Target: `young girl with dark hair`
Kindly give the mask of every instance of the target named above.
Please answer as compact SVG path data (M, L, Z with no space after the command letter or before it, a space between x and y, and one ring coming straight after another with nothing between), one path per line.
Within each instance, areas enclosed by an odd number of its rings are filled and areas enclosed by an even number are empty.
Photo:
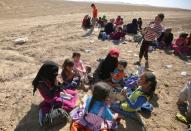
M157 83L156 78L154 74L150 72L145 72L140 78L138 82L139 87L128 97L126 96L126 92L122 92L122 93L126 98L126 100L121 102L122 103L117 103L112 105L111 108L114 111L122 115L123 116L129 116L131 112L132 113L137 112L139 109L140 111L141 106L152 98L154 94L156 87Z
M62 74L61 72L62 80L63 80L62 84L64 87L64 89L75 89L79 86L80 82L80 77L76 76L73 70L74 64L74 62L72 60L68 59L66 59L63 64L62 67Z
M107 131L108 131L109 127L105 128L103 126L104 122L105 124L107 120L110 121L116 120L118 116L118 114L113 115L108 106L106 102L108 97L109 97L111 86L106 83L102 82L99 82L94 85L93 90L92 96L87 99L85 103L84 113L82 117L76 121L74 121L71 125L71 131L87 131L88 129L92 131L106 131L107 128Z

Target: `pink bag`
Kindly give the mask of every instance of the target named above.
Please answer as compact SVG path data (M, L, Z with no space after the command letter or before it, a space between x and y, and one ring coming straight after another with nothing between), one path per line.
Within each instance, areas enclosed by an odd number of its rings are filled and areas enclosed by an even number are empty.
M73 121L78 123L88 128L93 130L94 131L99 131L103 129L112 129L115 123L112 121L104 120L102 117L103 112L105 108L105 106L102 107L99 111L98 115L91 113L87 113L85 110L85 104L82 108L78 107L74 109L74 110L70 112L70 115Z

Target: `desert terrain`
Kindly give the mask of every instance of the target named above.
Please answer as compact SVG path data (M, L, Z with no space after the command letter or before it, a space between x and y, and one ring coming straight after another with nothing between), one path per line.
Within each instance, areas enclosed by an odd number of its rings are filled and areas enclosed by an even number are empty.
M132 64L138 59L139 47L136 47L137 43L129 42L126 44L115 45L110 41L101 41L97 39L99 31L97 28L90 37L81 37L85 33L81 27L81 22L84 15L91 13L90 3L82 3L68 2L60 0L1 0L0 3L0 131L39 131L43 130L38 123L38 106L42 99L38 92L33 96L31 82L34 78L40 67L45 60L51 60L56 62L60 65L62 64L65 58L71 57L73 51L79 51L82 55L82 59L86 64L90 65L94 68L96 68L98 58L105 56L110 48L115 47L121 50L120 59L125 59L129 62L128 69L130 71L134 71L136 67ZM175 115L178 111L176 104L177 99L180 91L188 80L191 80L191 66L184 61L173 55L161 50L157 50L149 54L151 63L150 65L157 77L158 83L156 94L153 101L154 109L150 117L144 117L145 124L148 131L182 131L188 126L176 120ZM165 14L165 19L163 25L166 27L172 27L172 28L176 38L180 32L184 31L190 33L191 31L191 11L187 10L151 7L145 6L125 5L97 4L100 16L105 14L109 18L116 18L117 15L122 15L126 24L134 18L142 17L144 27L152 20L153 20L156 14L161 12ZM129 120L126 128L120 127L117 131L140 131L143 129L136 122ZM58 126L45 130L54 131L69 131L69 123L65 126ZM29 39L25 44L19 45L14 43L14 40L20 37L25 37ZM185 76L180 75L182 71L186 71L189 75ZM166 68L165 65L172 65L172 68ZM127 35L127 39L131 39L131 37Z

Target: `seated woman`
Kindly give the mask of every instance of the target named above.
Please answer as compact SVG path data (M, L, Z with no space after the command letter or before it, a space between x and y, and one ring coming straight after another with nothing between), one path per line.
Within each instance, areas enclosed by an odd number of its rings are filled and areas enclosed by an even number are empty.
M85 31L86 30L91 28L91 18L87 15L85 15L83 20L82 23L82 27Z
M132 23L127 24L126 29L126 33L133 34L137 34L138 28L138 24L137 19L133 19L132 22Z
M106 81L111 80L111 73L113 73L114 69L117 67L118 63L119 51L120 50L116 48L112 48L109 52L107 56L104 60L100 62L99 66L97 68L94 73L94 77L96 82L99 81L103 81L101 80Z
M112 19L111 18L110 22L108 22L105 26L103 31L100 31L100 33L98 37L100 39L105 40L110 38L110 34L115 31L114 26L114 21L116 20Z
M114 33L114 22L115 20L114 19L110 19L110 22L107 23L104 29L104 32L108 35L110 35L113 31Z
M41 101L40 108L41 110L43 115L44 115L49 112L52 107L53 104L54 106L54 108L62 108L68 111L71 111L75 106L78 96L77 97L77 92L70 90L63 90L57 84L57 78L56 80L58 73L58 65L55 63L51 61L47 61L40 69L37 75L33 81L32 84L34 88L33 91L33 95L37 89L38 89L41 95L44 99L42 103ZM65 93L70 94L71 98L70 100L62 99L60 95L61 93Z
M120 17L122 16L118 16L116 19L115 24L116 27L123 25L123 18Z
M167 28L165 31L165 32L162 33L160 37L159 37L157 41L158 41L159 45L158 44L159 48L163 49L164 48L170 49L171 48L172 48L173 34L171 33L172 29L171 28Z
M178 103L177 101L178 106L184 105L188 103L188 107L186 112L184 112L187 117L187 118L191 120L191 81L189 81L184 87L181 91L179 96Z
M139 87L128 97L125 95L127 94L126 91L123 91L122 94L123 95L126 97L126 100L122 101L119 103L118 103L111 105L111 109L115 112L116 112L123 116L129 117L133 117L133 113L138 112L136 111L140 110L141 106L145 103L151 99L155 91L156 85L157 83L155 75L149 72L147 72L140 76L140 80L138 81Z
M117 27L116 32L111 33L110 36L111 40L114 40L114 42L119 42L121 39L122 41L125 40L125 33L123 31L122 27Z
M174 53L182 58L185 58L189 53L188 38L187 39L188 34L186 33L181 33L179 36L178 40L177 38L173 45Z
M62 82L63 87L64 85L64 89L77 89L75 88L79 87L80 83L80 77L75 75L73 68L74 68L74 62L72 60L68 59L66 59L63 64L62 67L62 71L61 76L63 81Z

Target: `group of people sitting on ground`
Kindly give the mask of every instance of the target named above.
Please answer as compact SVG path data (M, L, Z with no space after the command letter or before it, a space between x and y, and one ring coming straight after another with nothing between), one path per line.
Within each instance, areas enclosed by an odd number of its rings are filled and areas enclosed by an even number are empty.
M127 117L138 121L137 116L139 111L144 111L151 112L153 107L150 102L155 92L157 84L156 76L151 72L139 70L134 73L128 73L127 68L128 62L125 60L119 60L120 51L116 48L112 48L104 59L100 59L99 64L93 74L91 76L91 67L85 66L81 59L81 54L77 52L74 52L71 59L65 59L60 69L59 68L58 64L52 61L46 61L41 67L32 83L33 87L33 95L38 90L43 98L43 100L40 104L39 117L39 122L41 126L52 124L57 120L66 117L67 119L71 118L72 120L70 128L71 131L109 131L118 127L121 119L126 119ZM172 45L173 35L170 28L166 29L163 33L163 28L161 24L164 18L164 14L158 14L153 22L150 23L148 27L145 28L142 38L142 44L140 48L139 59L135 64L140 68L143 55L146 61L145 64L145 69L149 69L148 52L149 46L153 46L153 44L157 39L159 48L169 47L168 48L172 47L177 55L189 55L191 47L191 36L185 33L181 34L179 38ZM142 30L142 19L133 19L132 23L123 26L123 19L119 15L116 20L112 19L107 23L106 17L100 18L99 21L100 27L104 27L104 30L100 32L99 38L104 39L111 39L115 41L124 40L126 33L137 34L137 30ZM93 29L97 20L97 9L93 3L91 6L93 10L93 20L89 16L85 16L82 24L84 29L92 28ZM177 105L182 105L188 100L190 108L190 81L181 92ZM84 99L79 98L79 90L84 88L89 83L92 94ZM188 107L188 111L184 114L190 119L190 110ZM143 122L139 121L143 124Z
M157 41L157 46L159 49L163 49L174 50L174 54L182 58L182 59L186 59L188 58L186 57L191 55L191 33L190 35L186 33L180 33L178 38L174 40L174 37L171 31L173 30L171 28L167 28L161 35Z
M107 25L107 20L106 15L103 15L103 17L99 17L98 21L97 22L97 26L101 28L105 27L106 23Z
M147 46L140 46L145 48L143 53L143 48L141 48L140 54L144 53L145 57L147 57L147 50L152 50L155 48L163 49L174 50L174 54L179 56L184 59L188 59L191 54L190 52L191 48L190 35L189 38L187 33L181 33L179 37L180 38L178 38L174 40L174 36L172 32L172 28L168 28L164 29L162 25L158 24L156 24L156 19L154 22L150 22L150 23L146 28L142 28L143 23L142 18L138 18L138 19L134 18L131 23L125 25L122 17L120 16L119 16L115 19L111 19L108 21L105 15L102 17L97 18L98 14L98 11L94 3L91 6L93 10L92 13L92 21L90 16L86 15L83 20L82 25L83 29L91 29L91 31L89 32L92 32L94 27L97 23L98 27L100 27L104 29L100 31L98 38L104 40L108 39L109 40L113 40L114 44L119 44L120 42L126 44L125 39L125 35L128 34L133 34L133 38L135 42L141 43L145 42L145 37L147 37L149 42L147 42ZM161 16L165 16L162 13L162 15L158 14ZM152 41L151 41L149 37L151 37ZM156 25L161 25L159 26Z
M36 77L32 83L34 88L33 93L38 90L43 98L43 100L40 105L39 118L40 125L42 126L46 123L47 119L51 119L52 122L57 117L51 118L56 115L60 115L60 113L48 115L55 110L60 109L65 111L65 115L70 113L70 116L73 120L71 124L71 131L85 131L88 129L92 131L100 131L105 129L109 130L117 128L117 125L120 124L120 120L127 117L135 119L137 111L140 111L144 104L150 101L154 93L157 84L155 75L150 72L146 72L139 75L134 73L137 77L135 86L130 88L128 84L124 84L125 80L129 80L132 76L126 72L127 65L127 61L123 60L117 60L121 52L116 48L112 48L109 52L105 59L100 60L100 62L91 79L94 84L90 85L92 93L86 100L81 100L79 97L79 91L82 86L81 84L87 77L91 70L89 66L87 69L80 58L81 57L80 53L76 52L73 53L72 59L66 59L60 70L58 65L54 62L50 61L46 61L42 66L39 71ZM115 92L124 99L118 99L117 96L115 100L110 96ZM85 84L93 84L88 82ZM49 124L51 123L49 120Z
M113 40L114 44L116 42L123 42L125 39L125 35L128 34L137 34L139 29L140 31L142 28L142 20L140 17L137 21L137 19L133 19L132 23L130 23L126 25L124 24L123 20L124 19L120 17L122 16L118 16L115 21L115 19L110 19L110 21L104 25L103 30L100 31L98 38L104 40L108 39L109 40Z

